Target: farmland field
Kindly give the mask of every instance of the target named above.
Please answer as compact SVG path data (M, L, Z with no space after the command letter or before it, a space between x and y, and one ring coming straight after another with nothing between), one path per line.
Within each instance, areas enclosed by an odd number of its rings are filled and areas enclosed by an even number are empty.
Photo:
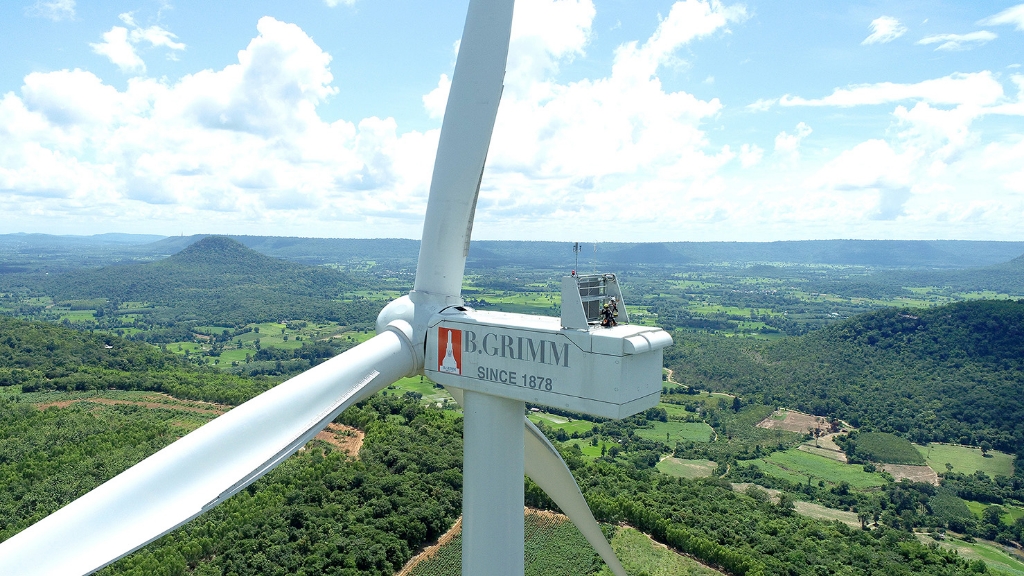
M806 483L810 475L814 482L822 480L833 485L845 480L851 487L860 489L884 486L885 481L880 474L864 472L862 466L845 464L820 456L799 450L793 449L774 453L766 458L752 462L766 473L792 482Z
M946 444L933 443L926 446L915 445L929 466L938 473L943 473L947 472L946 463L952 464L954 472L970 474L980 470L991 476L1013 476L1013 456L997 451L990 451L988 457L983 456L980 448Z
M653 422L653 428L640 428L635 431L636 435L646 439L665 442L671 445L679 441L689 441L708 442L714 433L713 428L704 422L682 422L670 421L668 422Z
M671 476L681 477L691 479L711 476L714 472L717 465L715 462L707 460L694 460L680 459L672 457L666 457L657 464L656 468L661 472Z

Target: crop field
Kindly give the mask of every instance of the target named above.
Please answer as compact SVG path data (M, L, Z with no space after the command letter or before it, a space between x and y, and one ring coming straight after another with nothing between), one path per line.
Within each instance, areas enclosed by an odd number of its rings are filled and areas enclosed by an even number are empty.
M670 476L681 477L691 479L712 476L717 466L715 462L707 460L696 460L680 459L673 457L666 457L659 462L656 467L659 471Z
M860 458L874 462L890 464L924 465L925 459L908 440L888 433L880 432L865 432L857 435L855 440L856 444L855 452Z
M987 456L983 456L980 448L946 444L933 443L926 446L915 446L924 458L929 466L938 473L943 473L947 472L946 463L951 464L954 472L972 474L977 471L981 471L991 476L1013 476L1013 456L1002 452L991 450Z
M546 425L556 430L563 429L570 434L574 432L583 433L593 428L594 423L584 420L571 420L565 417L553 414L542 412L532 412L529 416L530 420L537 424L542 422Z
M880 474L864 472L863 467L858 465L843 464L834 460L795 449L775 453L766 458L753 461L764 473L798 483L807 483L810 476L812 482L823 481L834 485L846 480L852 488L863 489L884 486L885 481Z
M709 442L715 431L705 422L684 422L670 421L668 422L653 422L653 428L640 428L635 431L636 435L646 439L665 442L671 446L680 441L686 441Z

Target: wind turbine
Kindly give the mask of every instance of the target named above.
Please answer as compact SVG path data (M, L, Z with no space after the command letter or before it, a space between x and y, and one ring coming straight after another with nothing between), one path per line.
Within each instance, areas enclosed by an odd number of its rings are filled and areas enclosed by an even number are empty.
M471 0L434 166L414 289L386 306L378 316L376 337L279 385L206 424L18 534L0 544L0 575L86 575L128 554L221 503L281 463L349 407L407 375L426 374L445 386L464 408L463 575L523 575L523 475L528 474L572 520L617 576L626 576L564 462L549 441L525 416L525 400L617 419L656 405L661 388L662 348L672 343L666 331L642 326L596 327L594 304L612 296L622 301L615 275L563 278L561 318L478 312L465 307L460 294L479 189L501 93L510 35L514 0Z

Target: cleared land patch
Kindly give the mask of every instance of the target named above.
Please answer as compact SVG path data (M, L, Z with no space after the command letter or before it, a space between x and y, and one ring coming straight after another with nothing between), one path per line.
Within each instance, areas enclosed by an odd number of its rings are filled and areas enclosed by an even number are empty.
M831 459L844 464L848 462L846 454L840 450L828 448L824 446L816 446L812 443L806 443L797 447L797 449L826 458Z
M666 457L657 464L656 468L661 472L671 476L681 477L691 479L712 476L717 466L715 462L707 460L695 460L681 459L673 457Z
M228 406L205 402L180 400L161 393L146 393L138 399L115 398L97 395L93 393L86 393L81 398L67 398L60 400L34 403L35 407L42 410L52 407L65 408L75 403L82 402L88 402L109 405L129 405L140 406L151 409L164 409L191 412L200 414L219 415L230 409Z
M907 479L914 482L918 482L929 483L935 485L939 485L939 479L937 474L930 466L903 465L895 464L881 464L882 470L891 474L896 481Z
M362 445L365 435L362 431L352 427L341 424L333 423L329 423L326 428L318 433L315 438L321 440L338 448L353 457L358 457L359 451Z
M781 409L776 411L766 418L757 424L757 427L768 429L775 429L804 434L808 433L809 430L816 428L828 429L829 425L824 418L786 409Z
M1013 476L1013 456L999 451L989 451L988 456L983 456L980 448L959 445L932 443L926 446L915 445L930 467L938 473L943 473L947 471L946 463L952 464L952 472L971 474L977 471L982 471L991 476Z

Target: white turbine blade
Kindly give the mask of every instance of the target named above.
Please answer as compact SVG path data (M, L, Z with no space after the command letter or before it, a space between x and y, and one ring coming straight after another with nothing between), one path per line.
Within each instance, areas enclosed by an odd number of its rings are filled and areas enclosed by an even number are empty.
M551 498L576 526L616 576L627 576L625 571L601 530L569 469L557 451L544 434L525 416L525 473Z
M420 292L457 296L461 294L461 287L479 187L501 95L508 50L513 10L513 0L471 0L464 29L443 123L432 177L414 288Z
M606 563L615 576L628 576L600 528L568 467L555 448L546 437L529 419L524 416L524 462L525 472L559 507L570 519ZM461 389L447 387L445 388L461 406L464 398Z
M407 335L394 328L244 403L170 445L0 545L0 574L26 576L70 576L87 574L113 562L210 509L265 474L311 439L343 410L413 371L414 357Z

